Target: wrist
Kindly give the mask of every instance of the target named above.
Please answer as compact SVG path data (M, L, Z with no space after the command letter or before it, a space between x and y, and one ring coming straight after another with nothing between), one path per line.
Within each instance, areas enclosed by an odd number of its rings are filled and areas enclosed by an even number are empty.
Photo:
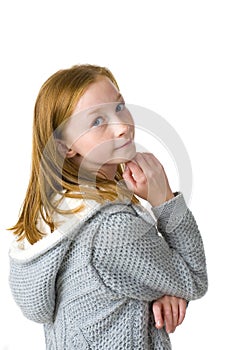
M173 198L175 197L175 193L171 192L170 191L168 195L167 193L166 201L168 201Z
M169 192L166 197L160 198L154 198L148 202L150 203L152 207L156 207L161 205L167 202L173 198L178 194L178 192L172 193L174 192Z
M187 206L184 198L181 192L178 192L174 193L174 198L159 206L153 207L151 208L156 218L156 219L160 221L160 225L162 222L167 228L165 229L167 230L171 230L170 225L176 225L178 221L179 223L181 220L187 212ZM170 223L168 227L166 226L169 221Z

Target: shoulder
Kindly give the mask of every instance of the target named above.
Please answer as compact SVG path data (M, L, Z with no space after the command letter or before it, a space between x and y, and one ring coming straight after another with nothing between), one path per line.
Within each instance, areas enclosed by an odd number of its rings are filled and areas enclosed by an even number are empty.
M95 248L99 248L102 249L103 247L108 248L116 246L119 246L119 244L130 244L136 240L140 239L152 230L153 232L157 232L155 219L151 215L147 209L140 205L116 203L113 203L109 205L102 208L101 210L98 230L96 232L93 243Z
M10 246L9 255L12 259L23 262L31 261L44 254L52 251L56 251L56 247L66 246L67 245L76 238L76 236L84 231L84 227L95 235L98 232L105 235L105 232L114 232L116 233L129 231L134 229L143 218L143 222L149 222L152 218L145 208L139 205L134 205L128 202L106 201L103 205L93 200L83 200L71 198L65 198L60 205L60 209L72 209L84 203L84 208L79 212L71 214L57 214L56 218L60 224L56 230L52 234L44 227L44 223L42 219L38 224L45 234L44 238L32 245L26 240L20 241L20 242L15 239Z

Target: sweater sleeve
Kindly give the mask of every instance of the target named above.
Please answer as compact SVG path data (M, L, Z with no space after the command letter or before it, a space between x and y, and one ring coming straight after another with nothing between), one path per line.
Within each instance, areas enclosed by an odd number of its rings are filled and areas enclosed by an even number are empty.
M48 251L36 257L26 260L20 261L10 256L10 270L9 281L13 297L23 313L30 320L41 323L47 323L52 321L54 312L55 302L55 283L58 271L68 247L68 240L63 240Z
M207 290L207 277L204 247L196 222L191 212L187 207L182 194L179 195L159 207L151 208L157 219L157 226L147 222L133 211L121 210L105 217L95 238L93 253L93 264L105 285L118 294L146 301L153 301L164 295L171 295L183 298L187 300L193 300L202 297Z

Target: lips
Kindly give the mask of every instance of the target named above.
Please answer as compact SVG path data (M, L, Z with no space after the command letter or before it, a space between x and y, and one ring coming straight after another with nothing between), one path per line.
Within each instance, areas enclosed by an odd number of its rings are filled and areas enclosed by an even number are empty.
M115 148L118 149L122 148L130 144L131 142L132 144L132 140L130 140L128 141L119 147Z

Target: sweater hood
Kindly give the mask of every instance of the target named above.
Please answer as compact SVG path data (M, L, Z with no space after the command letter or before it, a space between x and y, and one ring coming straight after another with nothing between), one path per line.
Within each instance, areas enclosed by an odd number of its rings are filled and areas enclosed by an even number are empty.
M65 197L59 205L59 209L64 210L73 209L78 207L84 204L84 207L81 211L74 214L64 214L64 215L57 213L54 216L54 221L60 226L51 234L50 228L43 220L42 218L39 219L37 225L38 229L46 235L34 244L30 244L26 238L20 241L17 240L17 237L13 240L10 246L9 254L10 258L24 262L31 260L44 253L50 249L62 240L68 237L71 238L72 234L78 230L91 216L99 210L102 205L94 200L88 200L73 198L69 198Z

